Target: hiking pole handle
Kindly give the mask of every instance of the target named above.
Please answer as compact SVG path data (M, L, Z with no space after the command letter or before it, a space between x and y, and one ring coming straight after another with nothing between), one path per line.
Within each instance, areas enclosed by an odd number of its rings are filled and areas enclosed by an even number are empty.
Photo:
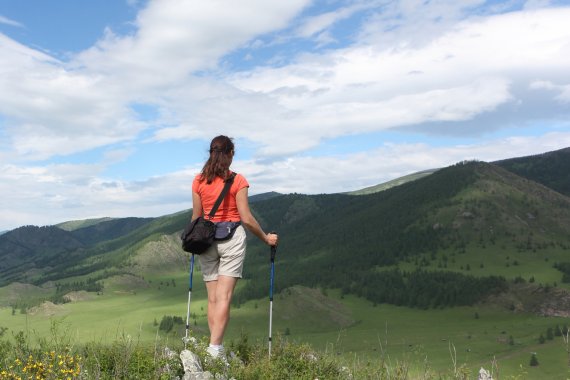
M271 262L274 262L276 254L276 247L277 246L273 245L271 247ZM276 234L276 232L274 231L272 231L268 234Z

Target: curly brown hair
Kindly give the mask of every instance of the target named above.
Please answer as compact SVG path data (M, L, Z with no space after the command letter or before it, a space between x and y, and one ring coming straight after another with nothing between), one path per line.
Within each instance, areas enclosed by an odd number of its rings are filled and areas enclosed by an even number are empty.
M229 168L233 159L234 151L234 144L231 138L221 135L212 139L210 144L209 157L204 166L201 173L202 177L202 181L206 180L209 185L216 177L220 177L226 180L230 174Z

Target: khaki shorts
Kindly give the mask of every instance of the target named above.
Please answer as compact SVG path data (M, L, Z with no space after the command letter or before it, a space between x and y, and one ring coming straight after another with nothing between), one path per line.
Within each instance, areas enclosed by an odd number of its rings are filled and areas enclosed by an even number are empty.
M240 225L236 229L232 238L226 241L217 241L205 252L199 256L203 278L205 282L217 280L219 275L241 278L246 249L246 233L244 227Z

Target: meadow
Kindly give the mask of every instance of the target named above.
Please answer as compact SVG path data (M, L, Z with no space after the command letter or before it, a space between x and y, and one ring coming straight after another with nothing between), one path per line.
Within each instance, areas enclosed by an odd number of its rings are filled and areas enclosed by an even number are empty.
M539 344L539 335L546 336L547 328L561 327L570 321L566 318L542 317L522 312L514 312L493 304L465 307L423 310L382 304L374 306L371 302L330 289L311 289L300 287L279 290L279 267L277 267L273 335L296 344L309 343L316 351L328 354L349 367L359 364L385 362L395 367L405 362L412 378L421 378L428 369L437 373L452 373L460 367L474 376L481 367L491 370L500 378L565 379L569 376L568 346L560 335ZM181 271L176 273L144 275L144 279L133 276L120 276L106 281L104 291L100 293L83 293L79 300L61 305L44 305L24 313L8 307L0 308L0 327L7 328L4 337L12 337L21 330L33 342L49 336L55 320L68 337L72 345L80 345L92 342L108 345L125 338L150 346L162 345L180 349L185 326L179 325L169 333L159 330L159 324L164 316L177 316L185 319L187 299L188 273ZM227 336L227 342L238 341L246 335L250 342L264 346L267 340L269 305L268 298L248 301L232 309L232 317ZM199 337L207 334L205 289L198 269L194 274L191 310L191 333ZM555 274L546 269L536 274L542 281ZM529 365L532 352L536 354L540 365L533 367ZM526 265L536 265L530 260L516 268L524 273Z

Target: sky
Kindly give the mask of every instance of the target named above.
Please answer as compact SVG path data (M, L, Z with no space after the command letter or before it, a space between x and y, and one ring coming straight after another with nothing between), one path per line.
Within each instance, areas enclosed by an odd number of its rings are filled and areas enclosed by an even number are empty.
M191 181L206 162L210 139L221 134L232 137L237 147L232 169L244 175L250 183L250 195L268 192L317 194L353 191L426 169L445 167L463 160L489 161L537 154L570 147L570 1L536 0L448 0L286 0L112 0L90 1L64 0L0 0L0 232L25 225L50 225L72 220L105 217L157 217L191 208Z

